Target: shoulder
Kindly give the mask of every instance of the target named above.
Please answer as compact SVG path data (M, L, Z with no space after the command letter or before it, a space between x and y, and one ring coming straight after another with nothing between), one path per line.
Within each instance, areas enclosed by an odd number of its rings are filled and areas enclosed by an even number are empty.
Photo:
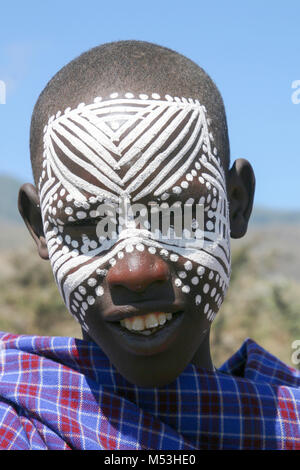
M254 382L263 383L280 386L289 386L295 388L300 388L300 371L286 364L252 340L253 339L247 338L238 351L221 366L219 371L238 377L243 377L249 379Z

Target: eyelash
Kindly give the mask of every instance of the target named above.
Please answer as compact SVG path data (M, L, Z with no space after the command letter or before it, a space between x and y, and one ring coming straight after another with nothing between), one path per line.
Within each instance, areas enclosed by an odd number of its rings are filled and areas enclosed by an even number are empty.
M76 227L85 227L89 225L90 226L95 226L98 224L99 220L100 219L94 218L96 219L90 219L78 220L71 223L73 224L67 224L68 229L69 228Z

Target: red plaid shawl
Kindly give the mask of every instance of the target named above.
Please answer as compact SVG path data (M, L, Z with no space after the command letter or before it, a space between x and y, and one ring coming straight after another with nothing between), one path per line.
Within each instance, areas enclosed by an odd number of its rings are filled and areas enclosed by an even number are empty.
M163 388L155 389L139 388L129 383L119 374L96 344L72 338L26 336L0 333L0 449L110 449L149 449L160 450L201 449L300 449L300 372L287 366L249 339L245 341L240 350L216 372L209 372L191 365L171 384Z

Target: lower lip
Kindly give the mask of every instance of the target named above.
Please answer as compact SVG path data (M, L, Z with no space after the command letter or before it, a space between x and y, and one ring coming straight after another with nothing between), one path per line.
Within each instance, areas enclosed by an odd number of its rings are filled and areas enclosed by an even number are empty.
M184 312L177 312L172 319L166 322L164 326L155 332L149 335L145 335L132 332L126 329L120 325L120 322L107 322L107 325L113 334L118 337L118 342L121 343L128 350L132 353L139 355L149 356L163 352L175 341L179 333L182 322L184 318Z

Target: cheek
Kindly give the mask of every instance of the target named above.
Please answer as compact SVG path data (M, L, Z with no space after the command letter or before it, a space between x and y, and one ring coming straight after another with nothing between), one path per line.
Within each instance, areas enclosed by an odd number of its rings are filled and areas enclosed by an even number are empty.
M107 273L106 269L97 268L93 273L89 273L82 282L77 284L75 288L69 280L76 275L76 270L66 274L65 281L63 285L63 295L64 299L69 299L66 305L71 313L86 331L89 331L87 318L91 312L93 312L104 293L103 282Z
M199 312L199 314L204 314L208 321L212 322L214 319L224 299L226 291L226 282L222 279L218 273L213 270L189 261L186 261L176 273L177 276L174 282L175 286L185 294L187 294L193 309Z
M203 221L200 226L196 220L192 219L192 229L200 227L200 231L205 236L194 244L192 249L188 249L188 245L181 245L181 247L173 247L174 253L169 255L169 260L174 261L174 265L176 276L174 280L175 287L180 293L180 295L185 294L193 310L204 316L209 322L213 321L224 299L229 282L230 272L230 247L228 227L228 217L226 201L219 197L217 190L208 181L206 184L206 195L201 197L198 202L204 208ZM176 253L180 254L179 261Z
M99 247L98 243L84 235L79 239L72 238L72 234L66 232L63 225L61 225L49 215L44 225L44 230L46 237L50 260L54 276L62 297L68 309L81 324L84 329L88 330L85 320L87 312L91 309L96 302L103 294L103 288L101 284L108 270L97 268L93 269L89 269L88 265L93 259L91 253ZM79 277L80 282L73 282Z
M77 289L73 291L70 297L71 301L70 302L71 307L70 310L75 317L86 331L88 331L88 326L86 322L86 317L88 313L96 302L97 298L102 296L103 292L103 286L99 285L95 277L91 277L83 284L79 285Z

